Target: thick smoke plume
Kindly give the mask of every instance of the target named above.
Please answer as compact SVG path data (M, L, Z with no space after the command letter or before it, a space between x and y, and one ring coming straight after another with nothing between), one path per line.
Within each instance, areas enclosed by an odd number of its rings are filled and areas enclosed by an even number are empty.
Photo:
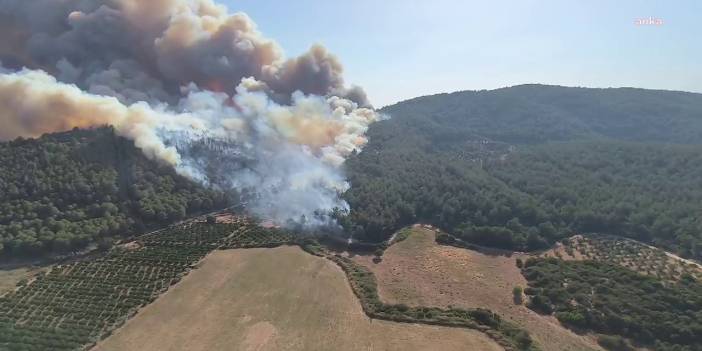
M277 43L263 36L248 16L242 13L229 14L226 9L210 0L0 0L0 30L4 39L0 42L0 139L29 136L81 127L112 125L119 134L131 139L147 156L172 165L180 172L207 185L235 189L247 199L249 209L256 214L284 223L295 221L312 225L328 220L323 214L335 208L346 209L348 205L339 197L348 187L340 168L346 157L366 144L365 130L380 117L370 106L362 89L344 85L342 64L322 46L316 45L299 57L286 59Z

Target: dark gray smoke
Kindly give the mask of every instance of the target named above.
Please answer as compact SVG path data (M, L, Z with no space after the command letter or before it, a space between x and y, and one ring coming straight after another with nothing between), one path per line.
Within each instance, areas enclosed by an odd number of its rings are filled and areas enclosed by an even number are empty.
M288 97L295 91L323 96L332 93L342 97L348 97L361 106L369 106L365 96L356 89L348 91L344 86L343 67L336 57L328 53L324 47L316 45L299 57L286 60L276 42L264 37L257 29L255 23L244 13L229 14L225 7L208 0L0 0L0 26L4 38L0 45L0 61L14 68L26 67L45 70L64 82L77 84L83 90L117 97L124 102L133 102L148 99L159 102L170 96L178 96L180 87L192 83L209 90L233 93L236 86L243 78L252 77L266 84L273 95Z
M0 0L0 61L5 68L0 68L0 140L72 128L112 124L120 134L130 138L150 157L172 164L180 172L207 184L222 184L252 195L250 207L254 212L283 222L338 207L348 207L338 196L349 187L339 168L349 154L360 149L367 141L364 134L369 124L378 119L361 88L345 86L342 63L322 46L316 45L299 57L286 59L277 43L261 34L252 20L244 13L229 14L225 7L208 0ZM229 160L229 167L212 167L212 160ZM201 145L226 145L208 149Z

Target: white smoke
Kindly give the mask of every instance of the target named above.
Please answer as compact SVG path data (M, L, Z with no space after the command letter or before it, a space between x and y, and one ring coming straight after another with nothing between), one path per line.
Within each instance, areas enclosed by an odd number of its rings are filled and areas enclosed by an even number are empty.
M326 214L334 208L345 210L349 207L339 196L350 187L339 168L348 155L359 150L368 141L364 136L369 124L377 120L379 115L372 110L359 107L352 101L337 97L326 97L293 93L290 105L282 105L274 101L264 92L255 90L259 83L251 78L243 80L232 99L225 93L202 90L193 85L183 88L184 96L175 107L164 104L152 106L144 102L124 105L117 98L87 93L75 86L59 82L53 77L42 71L24 69L17 72L0 74L0 121L4 127L0 132L0 138L6 139L16 136L37 136L43 133L80 127L112 125L118 134L131 139L149 157L171 164L182 174L208 185L234 189L243 194L248 194L248 209L255 214L283 224L292 221L312 226L329 222Z
M83 128L107 125L112 125L120 135L130 138L148 157L161 160L172 165L180 164L180 157L174 147L167 147L157 135L158 130L169 131L191 129L203 129L204 127L198 118L185 114L175 114L167 112L164 104L155 108L144 102L135 103L127 107L114 97L102 96L86 93L75 86L57 82L55 78L42 71L24 69L18 72L8 73L0 73L0 122L3 126L0 130L0 139L8 139L20 136L35 137L48 132L61 131L77 127Z
M226 94L199 90L190 85L188 95L178 103L180 111L197 117L205 127L202 134L163 133L164 139L171 144L180 145L183 154L177 168L182 173L207 184L229 187L250 195L247 208L254 213L282 224L292 221L298 224L311 225L327 224L330 220L327 215L333 209L348 210L348 204L339 196L350 187L341 170L342 163L354 151L359 152L368 141L364 135L369 125L379 119L380 115L368 108L359 108L355 102L334 96L328 98L294 92L290 104L282 105L274 101L265 93L256 89L261 85L251 77L242 81L230 103ZM211 137L209 147L198 143L193 146L190 142L203 140ZM194 151L199 145L205 152ZM224 174L228 175L223 179L211 179L220 177Z
M0 0L0 63L0 111L0 139L7 140L18 136L33 137L49 132L111 124L119 134L132 140L149 157L172 165L178 172L209 186L237 190L246 200L249 211L283 224L292 220L314 226L329 220L324 215L335 208L349 208L339 195L349 188L341 169L344 160L354 151L359 152L368 140L364 136L369 124L381 118L370 106L362 89L344 84L342 63L322 46L316 45L299 57L285 58L278 44L261 33L251 19L244 13L229 14L225 7L210 0Z

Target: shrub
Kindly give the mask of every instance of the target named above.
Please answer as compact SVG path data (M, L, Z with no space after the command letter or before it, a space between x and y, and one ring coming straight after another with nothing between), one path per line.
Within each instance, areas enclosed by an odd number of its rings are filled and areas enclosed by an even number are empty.
M525 350L529 349L533 342L531 338L528 333L522 330L520 330L515 336L514 338L516 342L518 347L523 350Z
M586 318L578 311L569 311L567 312L556 312L556 316L558 320L565 324L568 324L575 327L582 328L587 327Z
M436 242L442 244L452 244L456 241L454 237L448 234L444 233L441 233L437 235L435 239Z
M634 351L635 349L629 345L626 340L618 336L600 335L597 340L599 345L606 349L610 351Z
M523 289L519 286L515 286L513 289L512 294L513 292L513 299L515 304L521 305L523 301L522 298Z
M489 310L484 309L478 308L469 312L472 318L473 318L482 324L488 325L493 327L500 323L499 317Z
M108 238L104 238L98 241L98 250L104 252L108 251L112 248L113 244L112 240Z
M530 298L528 305L531 309L544 314L551 314L553 311L553 307L549 298L543 295L535 295Z

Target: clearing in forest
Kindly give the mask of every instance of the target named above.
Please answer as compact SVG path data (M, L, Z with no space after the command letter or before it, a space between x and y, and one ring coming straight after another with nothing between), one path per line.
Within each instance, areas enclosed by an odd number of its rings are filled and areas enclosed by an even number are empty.
M94 350L106 351L129 350L258 350L487 350L501 350L500 346L484 334L474 330L371 320L365 315L343 272L332 261L307 254L297 247L285 246L273 249L240 249L215 251L204 260L200 268L193 271L156 301L143 309L114 334L98 344Z
M564 327L553 317L539 315L526 307L515 303L513 293L514 286L526 287L526 282L516 264L517 255L510 257L498 255L489 255L466 249L440 245L435 242L435 230L415 225L406 239L393 245L386 250L380 263L373 263L371 256L355 256L353 260L366 266L375 273L378 283L379 296L386 303L401 303L413 306L423 306L477 308L487 308L501 315L505 320L512 321L524 328L544 351L585 350L601 350L593 337L577 335ZM528 256L520 256L524 261Z
M591 260L618 265L645 275L653 276L664 281L675 282L687 275L698 280L702 280L702 265L696 262L682 258L658 248L630 239L614 236L594 235L576 235L556 244L554 248L543 253L541 257L555 257L566 260Z
M8 269L0 269L0 296L12 290L16 289L18 283L31 280L34 275L38 273L47 269L48 268L42 267L27 266L23 267Z

